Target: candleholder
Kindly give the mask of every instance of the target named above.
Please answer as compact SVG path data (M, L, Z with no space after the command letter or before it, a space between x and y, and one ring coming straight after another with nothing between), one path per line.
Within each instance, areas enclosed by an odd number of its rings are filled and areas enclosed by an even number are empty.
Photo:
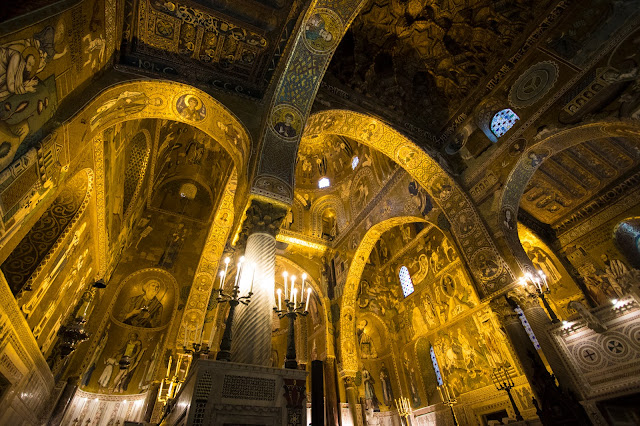
M409 399L401 396L400 398L394 400L397 409L400 417L404 422L404 426L408 426L410 425L409 421L409 417L412 412L410 404Z
M301 301L304 294L305 281L307 277L306 273L302 274L301 299L298 303L297 296L298 289L295 286L296 276L291 276L291 290L287 292L288 285L287 284L288 273L284 271L283 275L284 279L285 299L284 298L285 306L283 310L282 305L282 293L281 289L277 289L277 295L278 305L273 308L281 320L285 316L289 318L289 331L287 341L287 349L284 368L293 369L297 369L298 365L297 360L295 342L295 321L298 316L303 317L308 315L308 307L312 289L308 286L306 304Z
M550 289L545 274L541 271L537 271L533 274L527 272L524 277L520 277L519 281L529 296L533 298L539 298L542 302L551 319L551 323L559 323L560 321L550 306L546 297L544 296L550 294Z
M226 361L231 361L232 326L235 309L240 303L248 305L253 294L253 285L255 277L255 263L253 266L253 274L250 289L247 295L240 296L239 278L243 271L244 256L241 257L237 267L235 281L230 294L224 292L224 285L230 259L228 258L225 259L225 270L220 272L220 286L218 290L218 295L216 299L218 303L229 303L230 308L229 313L225 322L225 329L220 346L220 349L215 360Z
M437 387L441 395L443 403L449 407L452 415L454 426L458 426L459 424L456 416L453 407L457 402L457 398L452 393L447 384L444 384Z
M199 343L193 342L191 349L183 345L183 351L187 354L191 355L193 359L199 359L203 357L203 355L208 355L210 351L208 344L204 343Z
M515 402L511 393L511 389L514 387L514 383L507 369L503 367L495 368L491 376L497 391L506 391L512 406L517 421L523 421L523 418Z

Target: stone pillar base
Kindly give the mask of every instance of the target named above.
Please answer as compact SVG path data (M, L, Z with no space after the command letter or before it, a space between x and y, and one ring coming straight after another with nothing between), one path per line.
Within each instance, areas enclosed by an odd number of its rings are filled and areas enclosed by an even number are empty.
M280 426L293 426L306 425L306 395L305 391L306 371L301 370L283 369L219 361L199 359L192 366L188 376L174 401L166 418L166 425L200 426L234 424Z

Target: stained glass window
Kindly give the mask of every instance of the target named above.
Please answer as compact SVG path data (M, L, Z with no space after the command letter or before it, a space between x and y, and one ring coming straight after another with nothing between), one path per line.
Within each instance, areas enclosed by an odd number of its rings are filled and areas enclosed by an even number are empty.
M414 292L414 288L412 280L409 272L407 266L401 266L399 273L399 277L404 297L406 297Z
M495 114L492 120L491 125L491 130L495 135L496 137L500 137L506 133L516 122L519 118L512 110L507 108L502 110Z
M430 355L435 373L438 385L438 386L442 386L443 385L443 381L439 366L436 358L433 346L431 346L430 349Z

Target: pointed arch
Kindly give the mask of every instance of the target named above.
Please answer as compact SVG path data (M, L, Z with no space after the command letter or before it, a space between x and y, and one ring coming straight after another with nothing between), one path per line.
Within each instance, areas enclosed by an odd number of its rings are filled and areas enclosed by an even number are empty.
M323 214L326 209L333 209L336 214L338 231L342 231L346 227L347 221L346 213L342 202L340 198L334 195L328 195L318 199L312 206L311 210L312 230L312 235L319 238L322 238L322 218Z
M466 193L441 165L428 153L387 124L370 116L347 110L329 110L314 114L309 119L303 136L312 138L328 135L345 136L376 150L390 158L397 163L428 192L433 200L440 208L451 225L451 232L456 240L459 251L469 267L476 282L479 295L483 297L514 281L514 276L506 263L500 255L474 205ZM355 297L356 288L350 288L347 284L344 294Z
M247 175L251 142L250 134L244 125L230 110L207 93L188 85L160 80L143 80L117 84L104 90L90 101L87 105L69 121L78 121L77 126L86 128L85 134L69 147L71 152L80 152L80 147L92 140L94 155L95 180L98 227L97 250L99 261L98 276L103 276L107 273L108 265L107 257L108 245L105 220L104 153L103 133L105 129L126 121L149 119L165 119L187 124L201 131L219 143L230 156L234 163L235 176ZM191 119L187 114L181 114L180 104L187 96L196 98L199 102L200 119Z
M347 276L342 297L342 301L340 313L340 345L343 370L348 373L355 374L358 370L358 362L356 344L356 328L355 330L356 302L357 292L365 265L373 249L383 233L397 226L408 223L415 222L420 219L413 216L406 216L402 217L394 217L383 221L371 227L366 233L362 239L353 257Z
M188 85L160 80L143 80L117 84L104 90L90 101L72 120L82 120L86 129L85 133L79 141L79 146L101 134L106 129L116 124L131 120L154 119L165 119L187 124L203 132L219 143L231 157L240 175L246 172L251 143L251 137L243 123L224 105L205 92ZM183 112L182 105L186 97L197 98L200 114L195 120Z
M279 78L262 133L259 160L251 190L253 194L269 197L289 205L294 196L294 186L297 151L303 128L322 78L340 41L366 1L358 0L336 2L332 0L314 0L310 4L301 23L292 39L291 54ZM308 38L307 23L312 19L322 19L331 36L330 40L312 38ZM285 117L289 117L290 125L284 130Z
M500 200L500 213L496 218L498 227L502 229L506 244L523 273L533 273L534 268L519 239L517 228L514 224L517 217L520 201L529 182L542 163L554 155L564 150L591 140L603 138L631 138L640 141L640 121L625 119L612 121L600 121L578 125L570 128L557 130L539 141L535 141L521 156L509 175Z

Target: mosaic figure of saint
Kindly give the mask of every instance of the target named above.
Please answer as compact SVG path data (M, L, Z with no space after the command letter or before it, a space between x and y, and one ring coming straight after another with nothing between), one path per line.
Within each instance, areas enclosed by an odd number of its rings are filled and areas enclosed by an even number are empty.
M28 48L22 53L13 49L4 47L0 47L0 101L4 101L14 94L23 94L29 92L35 92L38 81L35 77L36 72L38 68L39 56L35 48Z
M310 41L314 41L322 38L325 42L329 42L333 39L333 35L325 28L326 22L321 15L316 13L310 17L305 26L305 37Z
M604 265L605 269L605 277L607 278L612 289L615 292L616 296L621 297L624 293L622 284L620 283L620 279L629 272L627 266L621 261L617 259L610 259L607 254L602 254L601 259Z
M365 390L365 402L369 408L371 408L375 411L379 411L379 402L377 397L375 391L374 385L375 381L366 367L363 367L362 374L362 378Z
M287 112L284 117L284 122L279 122L274 126L274 130L280 135L287 138L295 137L297 133L296 130L292 125L294 118L293 114Z
M204 119L206 115L205 109L202 103L196 96L190 95L184 95L179 98L177 102L176 108L179 114L185 119L193 121L199 121Z
M405 351L403 361L407 378L407 381L409 385L409 389L411 398L412 407L415 408L419 407L421 404L421 400L415 380L416 380L416 373L413 367L410 363L409 356Z
M129 298L122 312L122 322L126 324L138 327L151 328L158 327L162 316L163 306L157 297L161 287L161 283L156 279L150 279L142 285L142 293Z
M523 242L523 247L534 265L535 268L543 272L549 284L552 284L560 280L561 276L552 259L543 249L534 246L528 242Z
M383 363L381 368L379 377L380 377L383 394L383 401L386 406L391 407L393 403L394 398L393 393L390 376L389 372L385 364Z
M117 357L118 353L116 352L111 356L104 360L105 366L98 380L98 384L100 388L108 388L113 373L114 367L118 362Z
M365 359L370 358L377 358L377 353L374 342L370 335L366 332L367 320L363 320L358 323L357 333L360 350L361 358Z
M97 362L104 350L107 342L109 333L108 334L110 324L108 324L103 336L95 349L87 368L83 376L81 384L84 386L88 385L91 379L91 377L97 365Z

